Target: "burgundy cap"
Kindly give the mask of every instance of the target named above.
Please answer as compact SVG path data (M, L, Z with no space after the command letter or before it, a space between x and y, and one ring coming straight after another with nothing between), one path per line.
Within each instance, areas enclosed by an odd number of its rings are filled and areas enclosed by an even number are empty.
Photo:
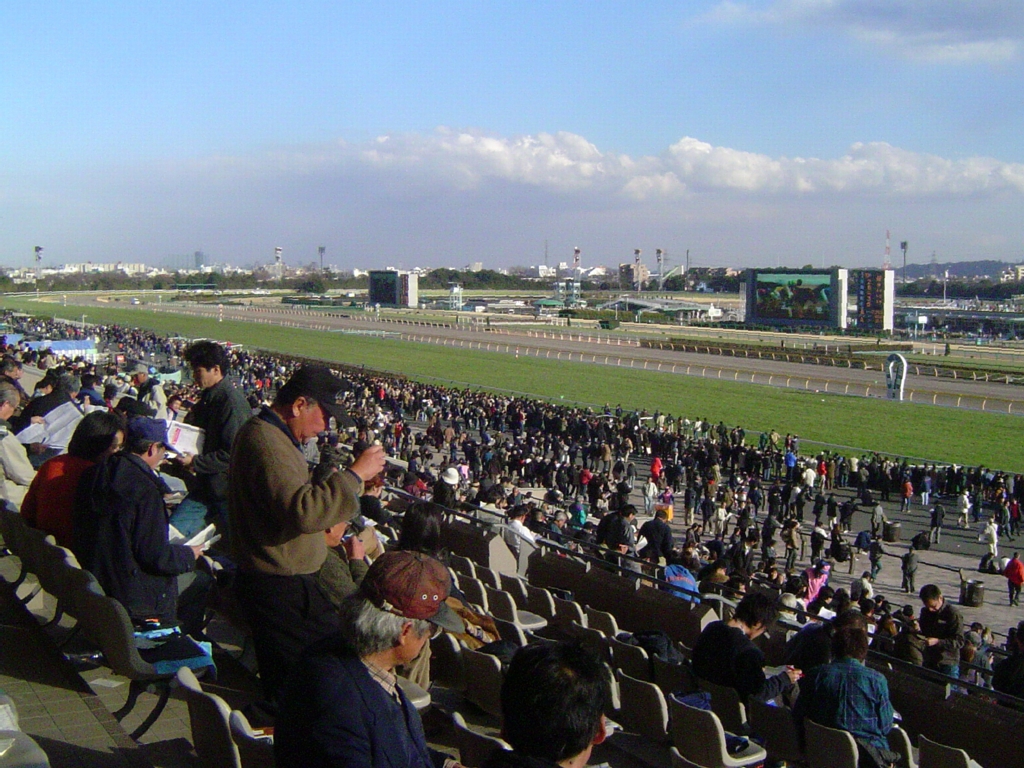
M437 560L423 553L396 550L386 552L373 563L366 574L361 585L361 590L377 607L408 619L428 621L454 633L465 632L463 621L444 603L451 589L451 578L445 566Z

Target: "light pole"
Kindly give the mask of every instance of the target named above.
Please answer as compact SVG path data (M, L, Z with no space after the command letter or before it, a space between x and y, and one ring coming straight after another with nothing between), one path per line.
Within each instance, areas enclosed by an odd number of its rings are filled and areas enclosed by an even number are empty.
M322 275L324 271L324 267L323 262L325 251L325 246L319 246L318 251L320 262L320 270Z

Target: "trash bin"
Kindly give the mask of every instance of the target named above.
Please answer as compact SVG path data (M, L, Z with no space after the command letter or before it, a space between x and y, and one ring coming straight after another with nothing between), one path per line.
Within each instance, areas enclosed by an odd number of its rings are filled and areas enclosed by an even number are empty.
M900 541L901 523L897 522L890 522L886 521L883 526L883 541L890 543Z
M966 580L961 582L960 604L969 607L981 607L984 603L984 582L977 580Z

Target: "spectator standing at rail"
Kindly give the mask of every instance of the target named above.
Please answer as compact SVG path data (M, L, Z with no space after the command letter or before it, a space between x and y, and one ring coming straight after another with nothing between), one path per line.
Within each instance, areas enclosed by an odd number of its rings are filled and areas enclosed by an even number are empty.
M667 563L672 554L673 546L673 537L671 529L667 522L668 516L667 511L659 508L655 513L654 518L644 523L641 527L639 533L640 537L646 539L646 545L639 553L640 557L653 562L663 564Z
M921 633L926 639L924 654L925 665L953 678L959 678L960 650L964 643L962 616L956 608L945 599L939 587L933 584L927 584L921 588L919 595L923 605L919 620Z

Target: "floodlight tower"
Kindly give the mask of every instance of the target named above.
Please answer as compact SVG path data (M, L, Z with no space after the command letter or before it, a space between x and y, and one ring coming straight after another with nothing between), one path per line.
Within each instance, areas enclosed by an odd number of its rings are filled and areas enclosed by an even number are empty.
M42 259L44 248L41 246L35 246L34 250L35 258L35 271L34 275L35 291L37 295L39 294L38 280L40 272L40 264Z
M275 256L275 271L277 279L280 280L283 278L283 269L282 258L283 248L278 246L274 248Z
M656 257L658 266L659 284L659 292L664 291L664 253L663 249L659 248L656 251Z
M636 290L638 294L642 291L641 269L640 271L641 263L641 249L638 248L634 250L634 279L636 286Z
M907 282L907 276L906 272L907 266L907 261L908 241L901 241L900 246L903 253L903 282L905 286Z
M325 246L318 246L318 253L320 261L320 271L322 275L324 271L324 265L323 263L325 251L326 250Z

